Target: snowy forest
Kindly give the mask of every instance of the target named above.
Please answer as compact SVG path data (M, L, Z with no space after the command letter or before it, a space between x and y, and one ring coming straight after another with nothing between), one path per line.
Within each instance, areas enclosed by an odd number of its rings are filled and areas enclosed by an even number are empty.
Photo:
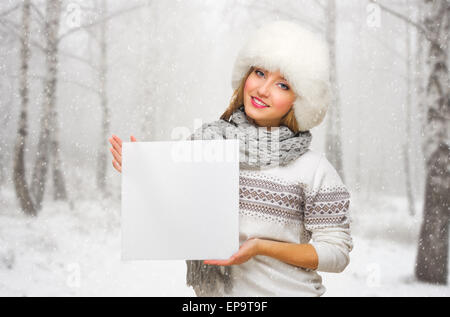
M217 121L229 104L232 95L231 72L235 56L249 33L267 21L288 20L297 22L324 36L328 42L331 65L332 102L323 123L312 130L312 149L325 154L351 192L350 208L354 245L349 266L340 274L320 273L327 290L324 296L450 296L448 280L450 173L450 101L449 68L450 0L147 0L5 0L0 5L0 296L195 296L194 291L185 285L186 265L184 261L121 261L121 175L113 167L108 138L113 134L128 142L132 134L140 141L172 140L172 130L178 126L193 129L195 120Z

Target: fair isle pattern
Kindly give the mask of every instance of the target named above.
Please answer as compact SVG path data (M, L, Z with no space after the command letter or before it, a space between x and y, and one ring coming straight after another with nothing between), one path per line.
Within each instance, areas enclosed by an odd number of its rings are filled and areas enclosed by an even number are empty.
M338 186L321 187L317 192L313 193L306 191L305 194L305 208L304 212L305 216L305 225L308 229L338 225L348 223L348 212L350 204L350 195L346 187L337 185Z
M240 202L239 200L240 214L258 218L266 221L275 222L281 224L299 224L302 220L302 208L303 198L301 184L288 183L276 177L262 174L252 174L241 171L239 181L240 186L239 191Z
M348 223L348 213L350 202L350 195L345 185L325 186L321 187L317 192L310 191L306 185L299 182L295 183L287 182L280 178L270 175L245 171L241 171L239 181L240 186L239 191L239 202L240 214L280 224L292 224L299 225L303 222L306 228L309 230L317 228L334 226Z
M269 206L259 203L255 203L243 202L241 199L239 204L240 210L240 214L252 217L256 217L262 220L266 221L275 222L281 224L289 223L294 224L299 224L301 220L298 213L284 211L277 208L273 208Z

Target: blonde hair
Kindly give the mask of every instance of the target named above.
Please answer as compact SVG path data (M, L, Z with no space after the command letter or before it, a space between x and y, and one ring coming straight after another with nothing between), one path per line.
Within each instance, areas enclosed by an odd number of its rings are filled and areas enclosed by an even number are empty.
M255 68L253 65L242 79L238 87L234 92L231 98L230 104L220 118L221 119L228 121L231 116L238 108L244 104L244 89L245 83L248 77L253 71ZM294 110L292 106L288 113L284 115L279 124L286 126L295 133L299 132L299 129L297 121L295 117ZM250 117L249 120L251 123L255 123Z

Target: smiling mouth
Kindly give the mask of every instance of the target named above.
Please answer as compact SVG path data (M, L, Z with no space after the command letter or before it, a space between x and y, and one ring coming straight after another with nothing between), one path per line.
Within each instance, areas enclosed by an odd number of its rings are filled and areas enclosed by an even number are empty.
M259 108L264 108L269 107L269 106L258 99L254 97L251 97L252 104L256 107Z

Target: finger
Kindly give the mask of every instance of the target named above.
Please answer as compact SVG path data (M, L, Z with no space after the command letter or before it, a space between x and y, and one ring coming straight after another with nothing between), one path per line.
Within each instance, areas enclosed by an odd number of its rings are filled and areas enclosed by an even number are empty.
M130 136L130 140L133 142L136 142L137 141L135 137L134 136Z
M114 159L112 162L114 167L117 171L121 173L121 167L119 166L118 165Z
M119 165L121 166L122 159L120 154L112 148L110 148L110 150L112 153L112 154Z
M214 265L222 265L220 262L211 260L207 260L203 262L205 263L203 264Z
M232 261L228 260L205 260L204 262L205 264L216 265L221 265L225 266L226 265L231 265L232 263Z
M110 139L110 142L113 146L117 153L119 153L121 156L122 150L122 146L114 139Z
M113 134L114 141L115 139L116 141L120 146L121 148L122 144L122 140L117 136Z

